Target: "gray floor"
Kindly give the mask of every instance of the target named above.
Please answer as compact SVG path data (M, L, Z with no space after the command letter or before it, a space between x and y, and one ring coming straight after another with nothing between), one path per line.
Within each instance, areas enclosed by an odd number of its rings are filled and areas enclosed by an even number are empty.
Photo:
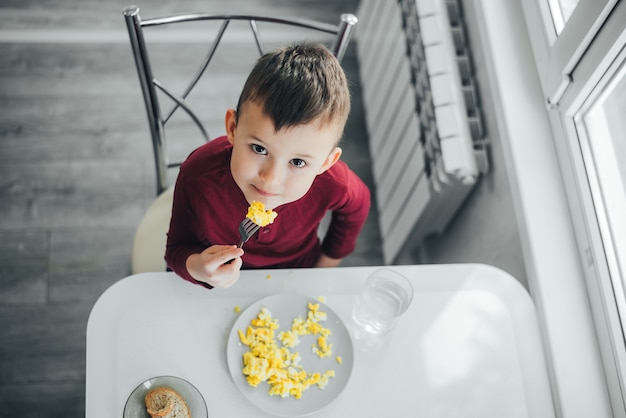
M0 3L0 212L0 416L39 417L84 417L85 367L85 331L90 310L97 298L107 287L130 273L130 250L134 230L147 206L154 197L153 169L146 121L133 62L128 45L124 41L124 29L120 11L125 3L115 2L76 2L65 0L51 4L33 1ZM344 143L344 158L366 182L371 183L370 163L362 107L355 49L352 45L348 52L344 64L353 88L354 111L350 119ZM334 21L340 11L356 12L357 1L316 2L314 8L304 2L277 1L258 2L255 7L262 10ZM345 260L345 265L381 264L378 226L374 209L354 255ZM152 3L144 12L156 15L174 10L166 2ZM96 11L100 12L95 32L85 29L85 19ZM178 10L200 10L199 2L179 2ZM219 10L231 9L239 4L229 0ZM222 104L216 104L211 110L223 116Z

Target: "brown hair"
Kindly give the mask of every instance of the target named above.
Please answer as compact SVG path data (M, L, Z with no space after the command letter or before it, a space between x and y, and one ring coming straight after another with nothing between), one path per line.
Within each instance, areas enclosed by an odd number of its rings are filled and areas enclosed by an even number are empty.
M264 113L272 119L276 132L285 127L290 127L311 122L318 119L323 127L337 122L343 131L350 109L350 95L345 74L338 60L325 46L318 44L299 44L279 48L260 57L247 79L237 104L237 116L244 109L245 103L250 102L262 105Z

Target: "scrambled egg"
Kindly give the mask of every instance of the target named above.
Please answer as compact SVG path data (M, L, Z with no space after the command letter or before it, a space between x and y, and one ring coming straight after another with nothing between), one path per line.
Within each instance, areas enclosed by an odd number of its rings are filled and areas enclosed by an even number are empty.
M265 210L265 205L261 202L253 201L249 207L247 213L246 217L252 220L256 224L262 227L272 223L275 219L277 217L277 213L271 210Z
M293 320L291 329L275 334L279 327L278 320L273 318L271 313L266 307L262 308L256 318L252 319L245 333L240 328L238 332L241 342L250 349L243 354L243 367L242 372L251 386L256 387L265 380L270 386L268 393L272 395L279 395L284 398L290 396L300 400L303 392L313 385L317 385L321 390L327 385L329 378L336 376L334 370L328 370L323 373L309 373L299 364L300 356L298 352L293 353L288 349L299 345L299 336L310 335L318 336L312 350L319 358L329 357L332 353L332 344L327 343L327 338L331 334L330 330L323 327L319 322L326 320L326 313L319 311L319 304L309 303L306 321L299 316ZM341 364L341 358L336 356L337 363ZM282 343L280 348L277 339Z

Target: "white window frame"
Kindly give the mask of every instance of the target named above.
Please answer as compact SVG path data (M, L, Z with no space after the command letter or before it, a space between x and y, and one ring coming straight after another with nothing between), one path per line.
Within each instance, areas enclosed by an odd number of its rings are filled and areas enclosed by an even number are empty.
M566 90L572 81L572 72L607 18L619 0L580 0L562 31L558 36L552 20L548 0L526 0L522 2L529 29L529 34L535 55L541 83L547 102L551 106L557 106Z
M626 2L607 0L581 0L558 38L551 22L547 0L522 1L530 39L549 116L575 234L604 371L604 376L613 415L619 417L626 417L626 350L624 330L626 326L626 295L621 281L614 270L615 255L602 239L602 230L606 221L596 199L599 186L589 165L591 157L583 122L584 115L614 74L626 61Z

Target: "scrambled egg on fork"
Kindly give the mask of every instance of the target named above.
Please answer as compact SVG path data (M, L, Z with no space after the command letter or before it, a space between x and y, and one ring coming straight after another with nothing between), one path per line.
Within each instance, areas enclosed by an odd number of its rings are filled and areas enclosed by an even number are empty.
M277 217L277 213L272 210L266 210L263 202L253 201L250 205L247 212L246 217L252 220L256 224L263 227L274 222L275 218Z
M256 317L252 319L245 333L240 328L238 332L241 342L250 349L243 354L243 362L244 366L242 372L251 386L257 387L259 383L265 381L270 385L269 394L284 397L292 396L296 399L300 399L303 392L313 385L317 385L321 390L327 385L329 378L336 376L334 370L328 370L323 373L308 373L300 364L300 356L298 352L293 353L288 349L299 345L299 336L310 335L318 336L316 343L312 347L312 351L320 358L329 357L332 353L332 345L326 341L331 331L323 326L318 322L326 320L326 313L319 311L319 304L309 303L306 321L299 316L293 320L291 330L280 332L276 337L275 333L279 327L278 320L273 318L271 312L264 306ZM279 348L276 338L283 344ZM341 364L340 357L336 357L337 362Z

